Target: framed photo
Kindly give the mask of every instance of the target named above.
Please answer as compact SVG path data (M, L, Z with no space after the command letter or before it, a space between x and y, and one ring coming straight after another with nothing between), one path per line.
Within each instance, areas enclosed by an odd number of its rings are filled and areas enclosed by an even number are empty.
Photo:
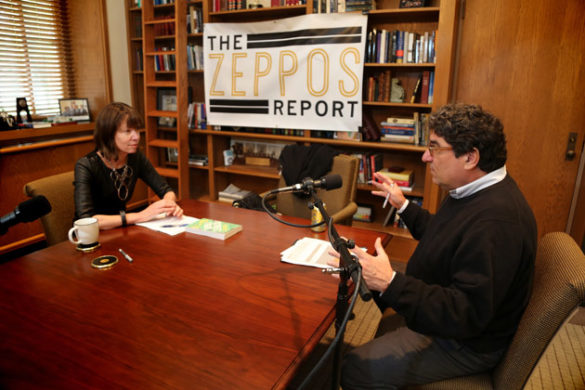
M159 88L157 91L157 109L164 111L177 111L177 103L176 92L174 88ZM160 117L158 120L158 125L165 127L176 127L176 118L170 117Z
M88 100L87 98L73 98L71 99L59 99L60 115L63 116L68 117L75 121L84 122L90 122L90 114Z
M177 163L178 161L178 149L174 148L167 148L167 161L173 163Z

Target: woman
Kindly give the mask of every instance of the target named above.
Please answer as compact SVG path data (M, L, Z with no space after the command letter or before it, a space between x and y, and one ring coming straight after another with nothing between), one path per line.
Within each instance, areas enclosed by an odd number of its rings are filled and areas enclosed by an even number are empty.
M104 108L97 117L94 134L95 150L78 160L75 167L75 196L76 218L97 217L100 229L107 229L150 220L161 214L179 217L183 216L183 210L176 204L176 195L167 183L156 171L150 162L138 149L140 136L138 129L143 127L142 119L136 110L123 103L111 103ZM126 214L126 203L131 198L138 178L142 179L161 199L139 212Z

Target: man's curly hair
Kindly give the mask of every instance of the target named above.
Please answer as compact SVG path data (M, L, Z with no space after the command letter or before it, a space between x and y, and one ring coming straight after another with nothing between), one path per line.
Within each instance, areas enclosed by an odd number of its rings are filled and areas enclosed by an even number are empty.
M452 147L456 158L477 148L480 156L479 167L484 172L488 173L501 167L505 164L507 158L506 139L500 120L490 113L483 110L481 106L457 103L445 105L430 116L429 123L430 128L437 135L444 138Z

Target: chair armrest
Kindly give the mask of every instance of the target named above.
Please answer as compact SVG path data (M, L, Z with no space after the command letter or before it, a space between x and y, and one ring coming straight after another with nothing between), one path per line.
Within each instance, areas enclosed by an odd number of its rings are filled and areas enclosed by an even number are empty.
M357 205L355 202L351 202L340 210L331 216L334 223L344 223L351 226L351 222L353 216L357 210Z

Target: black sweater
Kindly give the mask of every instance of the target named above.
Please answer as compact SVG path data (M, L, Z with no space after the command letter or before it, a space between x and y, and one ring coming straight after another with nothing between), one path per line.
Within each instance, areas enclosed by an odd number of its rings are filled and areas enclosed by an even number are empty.
M411 202L401 216L414 237L420 241L407 266L406 274L397 273L389 287L377 301L382 307L389 306L405 317L408 327L416 332L443 338L457 339L474 350L481 352L495 351L507 347L513 335L530 296L532 285L537 238L537 227L532 211L513 179L507 175L504 180L463 199L446 198L435 216Z
M80 159L75 166L75 196L76 218L90 217L97 214L110 215L118 214L122 210L126 210L126 201L120 200L110 175L111 169L106 166L95 150ZM152 165L141 152L128 155L127 165L131 167L133 171L128 187L129 194L127 200L131 198L138 178L143 179L160 198L173 189L167 183L156 171Z

